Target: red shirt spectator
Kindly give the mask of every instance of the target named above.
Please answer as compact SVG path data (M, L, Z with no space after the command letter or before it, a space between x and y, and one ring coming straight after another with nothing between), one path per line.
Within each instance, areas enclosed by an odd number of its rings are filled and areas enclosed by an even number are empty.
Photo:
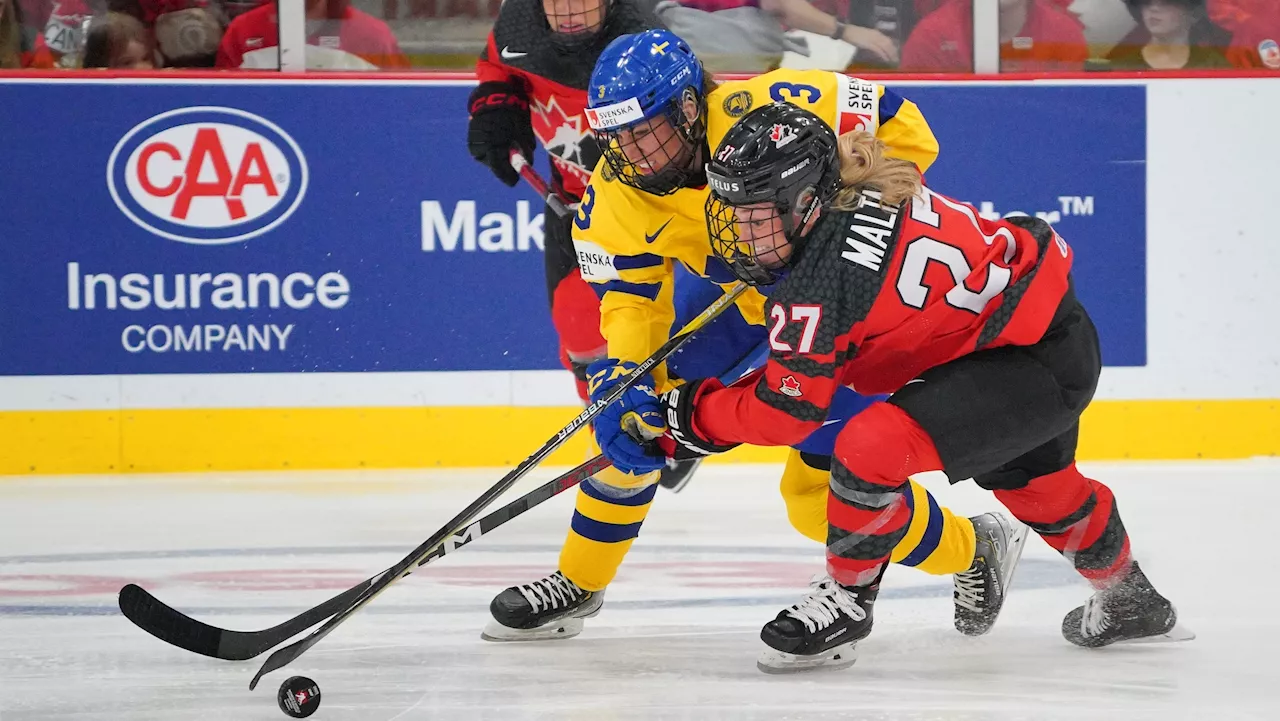
M1280 3L1275 0L1208 0L1208 14L1213 21L1233 33L1231 45L1227 52L1227 59L1236 67L1280 70Z
M1076 17L1060 10L1053 0L1020 0L1026 7L1025 23L1015 32L1001 27L1000 59L1002 72L1081 71L1088 56L1088 49L1081 25ZM952 0L920 21L904 46L900 69L921 72L971 72L973 67L972 31L972 0ZM1005 6L1010 0L1002 0L1000 5Z
M409 64L399 47L396 38L385 22L351 7L345 2L311 0L308 4L308 21L319 19L333 23L337 34L327 34L322 30L307 37L307 68L312 69L365 69L369 66L384 68L408 68ZM218 50L216 68L278 68L278 19L275 4L271 3L242 14L229 25ZM313 17L318 10L320 18Z

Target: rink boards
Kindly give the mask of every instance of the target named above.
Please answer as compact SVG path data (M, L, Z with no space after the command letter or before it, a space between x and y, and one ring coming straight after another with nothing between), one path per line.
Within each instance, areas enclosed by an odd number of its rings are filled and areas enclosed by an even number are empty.
M572 385L557 365L541 270L541 207L530 190L501 187L464 149L468 81L194 80L0 80L0 156L8 159L0 184L0 473L503 465L518 462L575 414ZM989 214L1029 213L1048 218L1076 250L1078 291L1099 326L1107 368L1083 428L1081 456L1088 459L1238 457L1280 453L1280 348L1274 334L1280 264L1271 218L1280 147L1269 120L1280 112L1280 79L891 83L921 106L940 139L942 152L929 183ZM583 132L550 107L545 116L570 144ZM567 464L586 452L579 437L552 459ZM732 459L779 459L777 450L739 449ZM95 108L90 122L68 109Z

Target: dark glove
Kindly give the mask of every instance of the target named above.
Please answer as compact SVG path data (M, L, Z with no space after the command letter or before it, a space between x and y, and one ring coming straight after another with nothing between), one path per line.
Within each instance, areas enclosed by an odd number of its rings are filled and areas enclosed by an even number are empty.
M661 399L669 436L672 441L672 447L664 448L672 458L678 461L697 459L731 450L741 444L736 443L725 445L716 444L700 435L693 421L695 406L706 393L725 387L717 379L699 379L687 383L664 394Z
M510 164L510 152L512 147L518 148L527 158L532 159L534 143L528 100L522 88L511 83L491 81L480 84L471 94L468 103L470 117L467 140L468 152L477 160L489 167L498 179L508 186L516 186L520 177Z

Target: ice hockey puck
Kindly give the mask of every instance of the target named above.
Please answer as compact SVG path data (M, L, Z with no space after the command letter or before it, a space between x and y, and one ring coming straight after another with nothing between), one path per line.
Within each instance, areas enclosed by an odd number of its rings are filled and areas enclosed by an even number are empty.
M321 692L317 684L309 678L298 676L288 678L281 686L278 693L278 704L283 712L293 718L305 718L310 716L318 709L321 699Z

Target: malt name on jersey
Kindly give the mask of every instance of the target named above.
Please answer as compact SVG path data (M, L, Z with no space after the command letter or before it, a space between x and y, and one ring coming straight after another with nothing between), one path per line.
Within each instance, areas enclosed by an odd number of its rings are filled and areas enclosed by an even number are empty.
M897 207L887 207L881 204L881 195L874 191L866 191L860 196L858 207L844 241L846 248L841 254L842 259L864 267L878 273L882 267L889 242L897 227L900 211Z

